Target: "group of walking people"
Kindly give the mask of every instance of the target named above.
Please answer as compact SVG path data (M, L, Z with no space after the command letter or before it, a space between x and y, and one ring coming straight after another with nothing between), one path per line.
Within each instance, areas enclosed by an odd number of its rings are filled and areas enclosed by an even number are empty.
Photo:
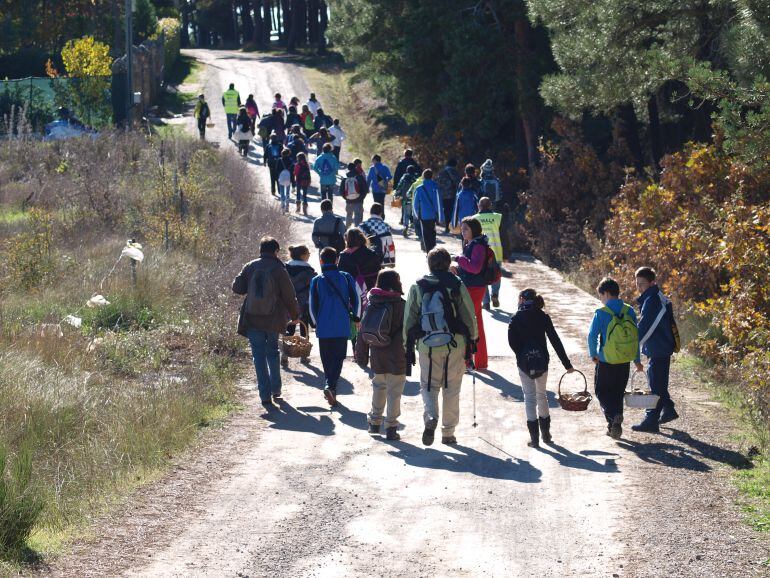
M459 399L463 375L470 370L486 370L488 359L482 309L499 306L503 253L500 232L503 216L494 210L501 200L501 186L489 158L479 169L468 163L460 176L455 159L449 159L441 170L422 169L408 148L392 173L377 154L366 171L360 158L348 164L344 177L338 179L340 150L344 134L337 140L330 131L340 122L326 117L314 93L300 110L295 96L287 106L277 93L270 112L256 124L257 109L250 128L262 127L265 165L270 169L272 189L288 212L291 191L296 190L296 210L307 214L307 193L313 171L318 175L321 214L313 224L312 241L319 254L321 270L317 273L309 262L311 254L308 245L289 246L290 260L281 262L279 242L271 238L262 239L259 258L245 265L232 284L234 293L245 295L237 330L250 341L261 403L269 410L282 400L281 366L288 366L288 359L279 352L280 335L315 328L325 380L324 395L330 406L337 406L337 389L350 340L357 364L371 368L373 393L368 420L370 434L379 434L384 423L386 439L399 440L400 397L411 368L419 361L423 416L423 444L431 445L441 419L441 440L448 445L456 443L455 430L459 422ZM655 284L655 271L645 267L637 272L641 312L639 323L632 307L619 300L620 289L614 279L604 279L596 289L604 306L597 311L589 329L588 350L595 367L595 391L607 421L607 434L617 439L622 434L623 400L632 362L641 371L640 351L649 357L648 379L653 392L660 395L660 402L634 430L657 431L659 424L678 418L668 391L668 363L677 346L677 334L671 305ZM508 342L515 356L524 395L530 446L552 442L546 389L549 361L546 339L550 341L567 373L575 371L547 312L543 297L534 289L524 289L518 296L517 309L508 326ZM406 237L412 224L427 255L427 273L405 292L397 269L393 230L385 221L385 198L390 191L401 206L402 234ZM436 228L443 226L445 234L460 234L462 251L456 255L437 245ZM345 201L345 218L333 213L336 188ZM320 137L316 159L311 165L306 143ZM240 106L240 97L225 93L223 100L230 121L227 104ZM371 191L373 199L368 220L364 221L364 200ZM236 115L233 135L242 128Z

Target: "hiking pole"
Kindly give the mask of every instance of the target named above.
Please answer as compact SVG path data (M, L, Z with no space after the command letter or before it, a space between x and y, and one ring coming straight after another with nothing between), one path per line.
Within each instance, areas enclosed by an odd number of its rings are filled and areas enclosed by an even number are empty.
M476 420L476 390L475 388L476 384L476 380L475 365L471 356L470 363L470 372L472 376L472 387L473 395L472 393L473 401L473 420L472 427L476 428L478 424Z

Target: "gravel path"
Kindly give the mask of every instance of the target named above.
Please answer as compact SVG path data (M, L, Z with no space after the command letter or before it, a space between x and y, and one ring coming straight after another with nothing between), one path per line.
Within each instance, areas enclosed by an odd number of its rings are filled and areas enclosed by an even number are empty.
M618 443L606 437L596 401L585 414L560 411L552 395L554 446L528 449L522 394L506 339L507 322L517 291L532 285L543 294L573 363L588 375L591 368L584 352L585 331L597 301L537 261L521 259L507 266L513 277L504 281L501 310L484 314L491 359L490 370L479 374L475 386L478 428L472 428L473 381L465 376L457 447L420 444L422 406L416 377L408 379L402 408L403 440L392 444L366 434L366 415L370 398L369 376L351 362L346 363L339 391L341 406L332 413L323 401L321 369L316 347L308 367L292 363L283 383L287 403L266 415L253 391L253 376L248 372L243 384L245 409L220 430L209 433L161 481L139 491L109 516L96 522L92 538L76 543L73 551L43 571L58 576L409 576L750 576L767 572L768 542L742 524L734 490L726 479L729 466L744 459L728 445L730 425L702 391L674 376L674 394L684 416L659 436L628 434ZM277 89L287 98L309 94L300 68L279 57L196 50L188 52L208 65L202 81L217 125L208 136L229 148L219 95L230 81L264 107ZM408 285L426 269L416 241L397 238L398 269ZM296 240L308 240L312 219L293 217ZM263 195L267 178L257 155L249 159L260 174ZM553 363L548 386L554 391L561 372ZM441 241L456 253L457 241L444 236ZM310 214L319 213L315 195Z

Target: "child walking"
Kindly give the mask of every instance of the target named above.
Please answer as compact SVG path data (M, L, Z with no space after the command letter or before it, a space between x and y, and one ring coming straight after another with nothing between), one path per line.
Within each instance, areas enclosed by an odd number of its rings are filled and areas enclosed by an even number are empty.
M394 269L384 269L378 273L375 287L369 291L369 305L362 319L361 327L364 332L370 321L367 317L375 317L379 320L386 315L390 318L388 323L377 323L378 327L388 327L387 336L381 335L389 344L378 346L370 342L370 358L371 368L374 373L373 381L372 406L368 418L370 434L379 434L384 412L387 408L385 420L386 440L400 440L397 429L401 398L403 393L406 375L406 361L403 337L403 324L405 305L400 277ZM366 338L363 334L358 338Z
M553 443L550 431L550 417L546 391L549 361L549 356L546 340L548 338L567 372L571 373L575 371L555 330L550 316L544 312L544 299L533 289L526 289L519 294L518 310L509 323L508 336L509 345L515 354L525 400L525 407L528 430L531 438L527 445L531 447L539 447L539 434L542 434L543 442L547 444Z
M299 318L305 325L300 325L300 335L307 338L307 327L310 321L309 306L310 284L317 273L309 263L310 251L306 245L289 246L291 260L286 263L286 269L292 282L296 295L300 313ZM287 335L294 335L296 324L289 323L286 331ZM288 366L288 357L282 353L281 364L284 368ZM309 363L308 357L303 357L300 362Z

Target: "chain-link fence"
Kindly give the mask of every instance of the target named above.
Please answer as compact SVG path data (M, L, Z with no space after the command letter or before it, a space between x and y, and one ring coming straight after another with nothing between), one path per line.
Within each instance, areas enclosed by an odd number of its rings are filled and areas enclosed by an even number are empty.
M113 118L113 107L111 94L112 76L94 76L82 78L30 78L0 81L0 119L19 115L19 110L23 111L27 121L34 132L43 132L45 124L56 118L56 112L59 107L66 107L71 115L87 126L99 129L111 125Z

